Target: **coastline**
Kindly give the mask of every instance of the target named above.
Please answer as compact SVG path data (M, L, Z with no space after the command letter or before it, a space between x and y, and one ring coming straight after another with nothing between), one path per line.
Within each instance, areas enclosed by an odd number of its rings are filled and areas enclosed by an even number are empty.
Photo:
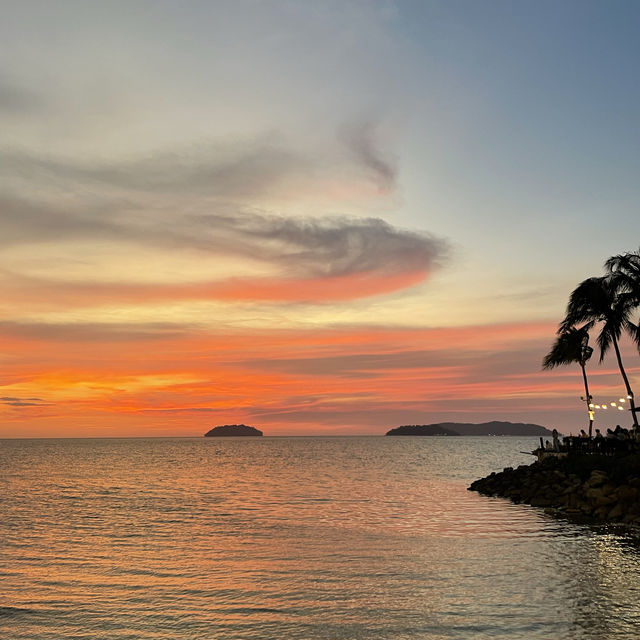
M514 468L509 467L473 482L467 489L485 495L507 498L516 503L523 503L542 508L550 514L577 518L600 524L617 523L640 526L640 453L635 452L616 456L571 454L561 458L550 458Z

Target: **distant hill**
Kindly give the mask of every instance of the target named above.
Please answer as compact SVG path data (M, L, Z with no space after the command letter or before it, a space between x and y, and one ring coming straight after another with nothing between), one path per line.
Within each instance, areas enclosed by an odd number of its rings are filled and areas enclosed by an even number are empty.
M390 436L401 435L437 436L459 436L459 433L450 429L444 427L438 424L431 425L405 425L390 430L385 434Z
M386 435L410 435L433 436L438 435L481 436L491 435L498 436L551 436L553 432L545 427L533 424L494 421L479 424L469 423L442 423L427 425L412 425L402 426L388 431Z
M263 436L263 432L253 427L242 424L237 425L223 425L215 427L208 431L205 435L205 437L223 437L246 436Z

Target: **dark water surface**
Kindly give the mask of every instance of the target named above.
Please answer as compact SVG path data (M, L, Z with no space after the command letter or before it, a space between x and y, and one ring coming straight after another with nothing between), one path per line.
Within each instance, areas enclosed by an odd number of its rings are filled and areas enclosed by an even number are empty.
M0 440L0 638L40 640L95 639L360 639L634 639L640 637L640 551L629 534L615 530L598 530L553 519L537 509L465 491L471 480L503 467L531 462L532 458L518 453L535 447L533 438L351 438L108 439L104 440Z

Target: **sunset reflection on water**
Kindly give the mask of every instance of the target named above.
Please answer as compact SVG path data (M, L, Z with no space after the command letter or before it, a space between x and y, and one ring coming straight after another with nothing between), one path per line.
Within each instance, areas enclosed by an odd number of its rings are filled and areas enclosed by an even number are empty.
M512 438L370 438L313 438L3 441L0 456L3 516L1 525L3 599L0 603L0 632L10 638L289 638L524 638L585 639L632 638L638 622L640 555L621 532L601 532L553 518L536 509L466 491L470 480L506 464L529 462L517 451L531 449L531 441Z

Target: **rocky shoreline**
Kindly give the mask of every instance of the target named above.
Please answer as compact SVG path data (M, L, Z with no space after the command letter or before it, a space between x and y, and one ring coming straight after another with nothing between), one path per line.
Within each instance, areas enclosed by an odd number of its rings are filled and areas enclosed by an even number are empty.
M472 483L468 489L486 495L508 498L515 502L543 508L548 512L558 515L565 515L599 523L619 523L640 525L640 454L635 453L622 456L580 455L552 458L515 468L509 467L500 472L495 472Z

